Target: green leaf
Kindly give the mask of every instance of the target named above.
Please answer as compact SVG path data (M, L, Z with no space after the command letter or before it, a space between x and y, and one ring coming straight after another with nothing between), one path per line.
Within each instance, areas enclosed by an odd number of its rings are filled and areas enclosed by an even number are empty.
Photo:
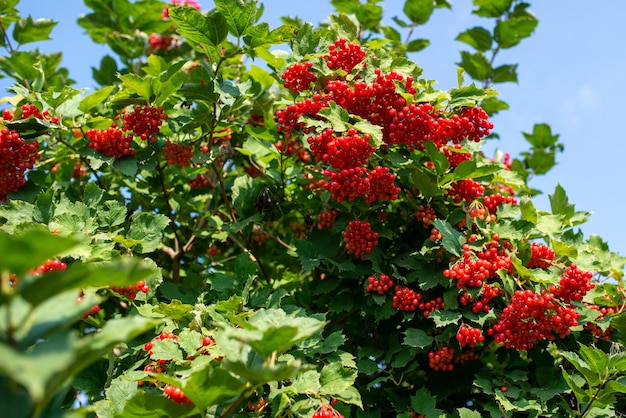
M427 39L413 39L406 44L406 51L409 52L418 52L426 48L430 45L430 41Z
M88 112L104 102L110 95L113 90L114 90L115 86L111 85L112 86L104 87L95 91L83 99L80 103L78 109L84 112Z
M197 409L192 405L188 405L175 403L170 399L162 395L159 395L140 390L126 401L120 405L117 400L111 403L117 406L118 405L124 408L117 413L113 418L132 418L136 417L149 418L174 417L180 418L197 416ZM105 418L100 412L97 416ZM137 382L131 382L136 388Z
M528 196L522 196L520 200L521 219L535 224L537 223L537 211L532 201L532 199Z
M461 256L462 252L462 246L466 241L465 237L461 232L456 229L449 223L440 219L435 219L433 222L433 226L443 235L442 243L448 252L459 257Z
M484 111L490 116L494 115L503 110L509 109L509 105L505 102L495 97L490 97L483 100L480 104Z
M13 37L18 44L23 44L48 40L51 39L49 35L58 22L56 22L50 19L43 19L45 18L34 20L30 15L26 18L19 19L15 24L13 31Z
M118 77L122 83L123 87L126 89L127 93L133 93L138 95L139 97L147 102L149 102L152 95L152 81L151 77L147 76L142 77L136 74L131 73L131 74L118 75Z
M97 211L97 220L100 227L107 228L111 228L115 226L121 225L125 221L127 213L127 208L121 203L117 201L111 200L106 200L103 204L98 206Z
M606 375L609 362L609 355L605 353L600 349L595 347L590 347L582 344L578 344L580 345L579 352L581 357L589 367L592 372L602 376Z
M480 81L484 81L488 79L492 73L492 68L489 61L482 52L471 53L466 51L461 51L461 62L456 64L462 68L474 79Z
M350 368L343 367L340 363L334 362L325 366L320 373L320 383L321 385L320 394L333 395L339 393L341 393L353 385L357 375L357 370Z
M133 216L131 225L127 237L128 238L142 241L136 248L136 251L140 253L149 253L155 251L161 243L163 231L169 224L170 220L165 215L142 212Z
M420 414L424 414L427 418L443 416L443 411L436 408L436 397L431 394L427 388L421 388L415 392L415 393L411 398L411 406L414 412Z
M170 7L169 12L169 16L174 23L178 26L178 31L189 40L205 46L217 46L225 40L228 34L229 28L227 20L222 14L218 12L205 16L199 11L192 7Z
M359 6L356 12L356 17L359 23L362 30L373 30L379 26L383 15L383 8L375 3L366 3Z
M478 7L472 11L473 13L479 16L484 17L490 17L495 18L499 17L503 15L508 11L512 4L513 0L473 0L474 5Z
M153 348L151 349L152 353L150 357L154 360L162 360L183 361L183 354L181 349L177 342L171 339L165 339L163 340L158 340L154 341Z
M478 166L476 160L472 159L470 160L461 162L453 172L454 180L470 179L475 179L487 176L496 173L503 168L498 164L485 164Z
M79 290L90 287L96 288L113 286L123 287L128 286L155 274L155 267L146 261L128 257L124 257L104 263L91 263L85 264L75 263L68 266L66 270L49 272L45 275L26 277L18 282L17 289L26 300L35 306L53 296L71 289Z
M427 347L431 345L434 340L435 339L427 334L423 330L410 328L405 331L405 338L402 344L412 347L421 348Z
M325 354L336 352L339 347L345 343L346 339L344 335L339 331L334 332L324 339L321 346L318 350L320 353Z
M508 19L498 21L494 30L494 38L501 48L510 48L518 44L523 39L530 36L534 31L539 21L530 13L526 12L520 15L512 16Z
M5 273L13 273L20 277L46 260L51 259L79 245L82 242L70 237L61 237L44 230L39 229L27 230L18 235L9 235L0 231L0 270Z
M263 23L250 27L246 30L246 34L243 39L245 44L252 48L256 48L265 45L271 45L289 42L294 36L294 31L291 26L283 25L271 31L270 32L268 23L263 22Z
M479 412L470 410L466 408L460 408L456 410L459 414L459 418L481 418L482 416Z
M482 27L474 27L460 33L456 38L457 41L463 42L471 46L479 51L485 52L491 49L492 41L491 33L486 29Z
M403 9L403 11L405 14L414 24L421 25L427 22L432 14L434 9L434 0L406 0Z
M491 81L494 83L513 82L517 83L518 81L517 69L518 65L516 64L514 65L502 65L495 68L491 77Z
M430 141L424 142L425 150L434 166L437 174L441 174L446 173L450 165L449 162L444 153L440 152L437 147L434 143Z
M595 372L591 370L589 365L574 352L565 351L560 354L566 359L582 374L589 384L591 386L597 386L600 382L600 376Z
M540 124L535 124L532 133L523 132L524 137L533 147L540 148L548 148L554 146L558 142L559 135L554 135L552 134L550 125L544 123Z
M582 384L577 383L572 375L568 374L564 368L561 368L563 378L567 384L574 393L575 396L579 403L589 403L590 396L583 390Z
M557 185L553 194L548 196L549 198L552 214L557 215L563 215L567 219L571 218L575 212L575 206L569 203L568 197L565 191L559 183Z
M243 36L247 28L253 25L257 16L257 9L255 1L243 0L216 0L215 5L217 9L225 18L228 24L229 32L234 36L238 38Z
M453 89L450 90L450 95L449 106L455 108L461 107L474 106L488 96L488 92L481 88L476 87L475 83L470 84L470 85ZM474 78L477 79L472 73L468 71L468 74ZM464 67L463 67L466 71L468 70Z
M451 311L443 310L439 310L431 313L428 317L434 320L435 324L438 328L441 327L452 324L457 324L459 320L460 320L462 316L460 313Z
M320 109L318 114L328 120L333 126L334 131L339 132L343 132L347 130L347 123L349 119L349 115L347 111L343 108L339 106L334 102L330 101L328 107Z

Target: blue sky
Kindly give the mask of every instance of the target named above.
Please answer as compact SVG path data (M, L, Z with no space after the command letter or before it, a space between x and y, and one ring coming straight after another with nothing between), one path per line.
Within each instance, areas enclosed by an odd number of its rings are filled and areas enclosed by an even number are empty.
M502 138L487 147L489 153L497 148L515 155L527 149L521 131L530 131L535 123L549 123L565 145L565 152L559 155L557 167L545 176L532 179L531 186L545 192L534 201L539 209L549 210L547 195L553 191L557 183L561 184L578 210L593 211L591 221L582 228L586 235L594 233L603 237L613 251L626 255L626 227L622 219L625 204L626 178L626 130L621 127L622 100L626 95L624 76L626 61L623 44L626 40L626 1L586 2L562 0L535 1L531 8L540 21L535 34L513 49L502 51L495 64L519 63L519 84L501 84L496 87L512 108L494 118L495 129ZM22 0L18 8L24 16L30 14L35 18L48 17L60 22L52 33L53 40L38 45L43 51L63 51L63 63L77 82L76 87L95 87L91 77L91 65L97 65L108 48L93 44L76 23L76 19L88 10L80 0L65 0L61 8L58 3L45 0ZM437 9L427 25L416 29L414 36L431 39L431 46L411 58L423 68L425 78L438 80L440 88L456 87L456 62L464 45L453 40L460 31L478 25L490 26L491 22L471 15L471 1L455 0L452 11ZM295 15L314 23L322 21L333 9L325 0L265 0L265 19L273 27L278 25L280 15ZM384 0L382 4L387 22L394 16L402 16L402 0ZM204 10L212 8L212 0L198 0ZM7 80L0 80L0 87L7 87Z

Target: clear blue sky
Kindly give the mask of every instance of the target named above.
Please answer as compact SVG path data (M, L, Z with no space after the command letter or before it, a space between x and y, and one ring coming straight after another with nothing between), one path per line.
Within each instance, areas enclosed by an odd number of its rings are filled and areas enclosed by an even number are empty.
M624 79L626 60L623 44L626 40L626 1L587 2L562 0L539 1L533 0L531 9L539 19L539 25L534 35L517 47L501 52L496 64L519 63L519 84L510 83L496 86L512 109L494 118L495 128L502 138L488 147L489 153L497 147L514 155L527 149L521 131L530 131L535 123L544 122L549 123L565 145L565 152L558 157L558 166L547 175L532 180L531 185L545 193L534 202L541 209L548 210L547 194L552 192L558 182L563 186L578 210L593 211L591 222L582 227L586 234L596 233L605 239L613 250L626 256L626 226L623 222L626 186L626 132L621 126L623 106L622 101L626 94ZM46 0L22 0L18 7L24 15L31 14L34 18L49 17L60 22L51 34L54 40L39 45L44 51L62 51L64 55L63 65L70 69L70 74L77 82L76 87L94 87L89 66L97 65L107 48L93 44L76 23L76 18L88 10L80 0L64 0L62 4ZM452 10L437 10L427 25L417 29L414 36L430 39L432 44L425 50L411 57L425 70L425 77L438 80L441 88L456 87L456 62L464 45L454 40L459 31L477 25L488 25L492 22L471 15L471 1L455 0ZM333 10L325 0L265 0L265 19L273 27L279 25L279 15L295 15L315 23L323 20ZM387 22L395 15L401 16L402 0L386 0L382 2ZM204 10L212 8L212 0L198 0ZM0 87L6 87L6 80L0 80Z

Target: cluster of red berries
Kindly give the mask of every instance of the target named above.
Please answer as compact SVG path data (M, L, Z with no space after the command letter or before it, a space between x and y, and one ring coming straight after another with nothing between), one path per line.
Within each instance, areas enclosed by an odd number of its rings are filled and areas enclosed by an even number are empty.
M46 261L37 267L34 274L45 274L57 270L64 270L67 268L67 264L63 262L58 259L52 259Z
M446 196L451 197L454 202L458 204L463 202L470 203L475 199L481 196L484 192L484 186L474 180L470 179L463 179L451 183L451 189L447 190Z
M398 285L395 288L395 293L392 300L392 307L399 310L407 312L411 312L415 311L418 307L422 299L422 295L410 288Z
M430 232L429 239L430 241L434 242L439 241L443 239L443 234L437 229L436 228L432 228Z
M471 347L475 347L476 344L484 342L484 336L480 328L474 328L467 325L463 324L459 329L456 335L456 339L459 343L461 347L469 345Z
M310 153L306 150L300 140L296 139L293 139L288 141L279 140L275 145L276 149L281 153L286 156L296 155L299 160L305 163L307 163L311 161Z
M188 398L180 388L168 384L163 387L163 393L175 403L193 405L192 401Z
M445 346L436 351L429 351L428 353L429 365L433 370L438 371L452 371L454 368L454 348Z
M310 134L310 129L299 119L303 116L315 117L322 108L328 107L328 98L316 93L310 98L306 98L299 102L297 102L277 111L276 113L277 125L277 130L283 134L288 139L292 139L292 131L301 131L305 134Z
M338 214L338 210L328 210L330 211L325 211L319 214L317 218L317 227L320 231L326 228L330 228L336 220Z
M118 294L122 296L127 296L129 300L134 300L136 297L138 292L147 293L149 292L150 288L143 279L141 280L134 285L122 288L118 287L111 287L111 290Z
M174 143L168 140L165 145L163 150L165 159L168 164L173 165L177 165L182 167L191 166L191 159L193 152L193 147L180 144Z
M461 163L465 161L469 161L473 155L471 153L464 151L462 145L457 143L458 144L445 145L441 147L441 149L449 163L451 170L455 168Z
M218 256L222 254L222 252L221 250L217 245L213 244L207 250L207 254L212 257L214 257Z
M266 403L266 401L262 398L260 398L258 402L256 404L251 401L248 402L248 410L253 411L259 412L260 411L265 407Z
M472 287L481 288L487 279L498 277L498 270L503 269L512 273L513 267L510 256L507 252L510 247L510 243L505 240L500 248L499 236L494 235L491 242L481 251L473 251L467 243L462 246L463 252L462 258L443 272L444 277L457 280L457 288Z
M343 233L343 237L346 247L347 252L354 255L355 257L364 259L364 255L371 252L374 247L378 245L378 233L372 230L369 222L358 220L353 220L348 223L347 229Z
M436 297L435 299L428 301L419 302L418 309L421 310L424 317L429 317L433 311L440 310L444 309L444 303L442 297Z
M494 193L483 197L484 204L491 214L495 214L499 205L508 203L509 204L517 204L517 199L512 196L504 195L500 193Z
M367 195L365 199L366 203L370 204L376 201L392 201L397 199L401 189L394 184L395 178L395 174L391 173L388 167L384 167L378 166L368 173L368 178L370 187Z
M549 293L544 290L540 294L529 290L519 290L514 293L510 304L505 307L500 315L498 320L488 331L489 335L493 336L496 343L503 345L507 348L514 348L520 350L532 349L534 341L545 340L553 340L557 337L563 338L570 334L570 328L578 325L579 314L572 307L564 306Z
M366 53L358 44L349 42L345 39L342 38L337 40L333 44L328 47L329 54L324 57L326 60L328 67L332 69L342 69L347 73L351 73L354 67L364 60Z
M0 177L0 201L6 201L9 193L14 192L26 184L25 172L33 168L36 162L41 157L38 153L39 144L35 141L29 142L24 141L14 129L10 131L5 128L0 130L0 167L2 167L2 174Z
M21 106L21 119L27 119L31 117L51 122L56 124L60 121L58 116L51 117L48 110L41 112L37 106L33 104L26 104ZM16 119L15 114L6 109L2 111L2 115L4 120L11 121Z
M500 288L493 286L488 283L484 283L482 288L480 292L479 299L475 300L468 292L464 292L459 298L460 305L466 306L471 303L473 304L471 309L473 313L477 314L482 311L487 313L491 308L489 304L495 297L503 295L504 292Z
M342 415L337 411L329 404L322 404L313 414L311 418L343 418L343 415Z
M552 263L555 257L555 252L551 248L544 244L536 242L531 242L531 254L530 259L526 265L526 267L531 268L548 268Z
M188 181L189 186L193 189L201 189L207 186L209 186L212 184L206 174L200 174Z
M423 224L424 228L428 228L437 217L435 210L431 207L420 204L415 212L416 220Z
M130 112L125 109L122 111L123 119L123 125L122 130L127 131L131 131L142 140L147 140L154 143L156 139L155 135L159 132L162 121L167 119L167 116L161 107L143 106L135 106Z
M129 134L126 134L121 130L114 126L112 126L104 130L98 129L88 129L85 133L89 141L89 147L94 149L104 155L111 157L115 159L119 159L127 155L134 155L135 151L132 147L133 136Z
M312 62L306 62L302 63L296 63L289 67L281 76L284 81L284 87L295 93L307 90L310 88L311 84L316 82L317 78L315 74L309 70L312 66Z
M371 155L376 149L370 143L370 136L366 134L364 135L358 135L355 129L351 128L342 136L334 136L334 132L331 128L323 130L319 135L311 136L307 141L310 145L311 151L316 160L326 163L337 169L343 169L359 167L365 164Z
M562 274L560 278L559 286L550 286L549 290L552 295L565 303L569 303L572 301L581 301L588 291L594 288L594 284L590 281L593 275L591 272L580 270L576 264L572 263Z
M367 280L367 284L365 290L368 292L375 292L382 295L394 287L394 282L389 276L385 274L381 274L380 276L369 276Z

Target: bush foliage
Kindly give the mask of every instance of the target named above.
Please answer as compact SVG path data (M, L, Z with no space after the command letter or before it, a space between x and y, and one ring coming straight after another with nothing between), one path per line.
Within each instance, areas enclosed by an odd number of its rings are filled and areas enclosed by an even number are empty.
M578 228L590 215L575 208L560 185L550 195L550 212L535 209L529 180L550 170L563 146L547 124L539 123L524 135L530 149L516 157L483 155L481 146L498 134L489 117L508 108L493 85L517 80L517 64L498 64L499 53L531 36L538 22L527 3L516 0L474 0L474 11L486 24L461 31L457 38L467 48L460 53L458 88L440 91L408 57L428 46L428 39L413 39L413 32L441 8L453 7L447 0L406 0L402 15L386 24L382 1L331 0L337 12L319 26L286 16L277 28L263 21L264 6L249 0L214 0L215 9L203 10L193 1L84 0L91 11L77 21L94 41L112 50L92 69L98 90L75 89L60 56L20 47L49 38L56 22L20 16L18 0L0 4L1 46L0 71L15 82L5 100L0 138L0 275L0 409L10 417L203 417L207 416L510 417L615 416L626 409L626 322L623 280L625 258L611 252L599 236L585 237Z

